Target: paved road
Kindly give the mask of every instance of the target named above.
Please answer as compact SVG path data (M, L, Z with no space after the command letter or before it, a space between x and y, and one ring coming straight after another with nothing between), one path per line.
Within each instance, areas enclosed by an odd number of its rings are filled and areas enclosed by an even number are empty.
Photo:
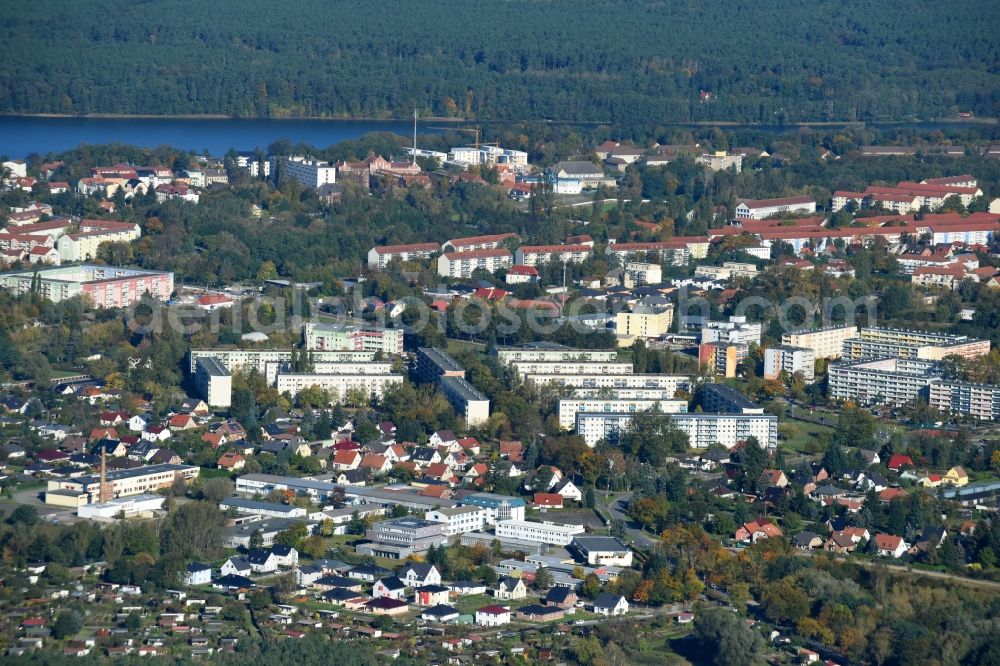
M632 498L632 492L627 493L616 493L607 498L598 492L598 507L607 513L611 518L621 520L626 524L626 531L636 549L647 551L652 549L658 541L651 536L623 512Z
M902 565L893 564L883 561L862 560L854 558L838 557L836 559L856 564L863 567L872 568L879 566L885 566L891 573L913 576L924 576L930 578L947 580L962 584L986 588L1000 591L1000 582L968 578L960 575L944 572L922 570ZM797 555L808 557L824 554L816 551L807 551L795 550Z

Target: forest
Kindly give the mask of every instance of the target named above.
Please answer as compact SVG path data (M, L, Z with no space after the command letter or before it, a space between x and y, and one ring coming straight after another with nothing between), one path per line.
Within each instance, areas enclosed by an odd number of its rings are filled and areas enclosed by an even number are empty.
M689 0L579 0L575 2L389 0L374 4L351 0L299 0L291 4L254 0L103 1L99 8L72 0L7 3L0 19L0 113L219 114L249 117L408 117L414 108L427 115L510 121L532 119L636 125L660 122L726 121L767 124L807 121L893 120L956 116L959 112L991 117L1000 116L1000 79L994 3L989 0L958 0L947 7L924 0L898 0L888 12L883 5L862 0L787 2L780 0L693 2Z

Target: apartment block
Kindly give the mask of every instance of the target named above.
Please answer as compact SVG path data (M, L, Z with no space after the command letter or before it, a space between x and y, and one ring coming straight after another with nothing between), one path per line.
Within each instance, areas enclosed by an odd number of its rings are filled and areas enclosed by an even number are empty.
M367 255L367 262L369 269L384 269L390 262L397 260L405 262L410 261L427 259L441 251L441 246L436 243L418 243L416 244L408 244L385 246L377 246L372 248Z
M557 401L557 409L560 428L567 430L574 428L576 421L576 415L580 412L620 413L633 414L640 412L654 410L664 413L673 414L683 413L687 411L688 404L686 400L670 399L633 399L612 397L608 398L595 397L562 398Z
M303 328L304 345L307 350L340 350L369 351L400 355L404 350L404 332L400 329L366 327L341 324L306 323Z
M846 360L830 365L828 369L829 392L831 399L850 400L864 404L878 404L901 405L920 397L927 397L930 383L940 379L936 369L936 363L912 358L885 358L881 359L851 362Z
M555 344L541 343L520 347L496 347L495 355L502 364L509 365L514 362L609 362L617 360L619 353L615 350L574 349Z
M167 301L173 292L174 276L172 272L166 272L98 265L84 264L0 274L0 287L17 294L25 294L31 292L36 281L38 294L53 302L59 302L79 295L94 307L109 308L129 307L148 295L158 301Z
M593 246L582 244L570 245L524 246L517 249L515 255L515 263L519 265L536 266L546 263L580 263L589 259L593 256Z
M464 368L457 361L444 351L437 348L422 347L417 350L416 358L415 375L420 381L427 382L437 381L442 377L459 377L464 378L465 374Z
M484 424L489 419L490 403L488 397L474 387L464 377L454 376L442 376L439 380L439 386L444 394L458 414L464 418L467 426L474 427Z
M965 383L951 380L940 380L931 383L929 389L929 405L944 413L969 416L982 421L1000 421L1000 386L994 385Z
M530 374L557 375L600 374L616 375L633 374L633 365L629 362L605 361L575 361L557 362L535 361L516 361L508 364L519 376L524 377Z
M509 539L538 542L554 545L565 546L569 545L575 536L582 535L585 531L584 525L567 525L550 522L538 522L522 520L505 520L497 523L495 529L496 536L502 539Z
M672 423L688 436L690 448L707 448L713 444L718 444L730 449L752 436L764 447L773 448L777 446L777 416L765 414L730 414L686 413L670 415ZM577 415L576 431L591 448L602 440L614 442L631 422L633 414L588 412L582 412Z
M662 267L658 264L654 263L634 262L628 262L624 268L624 286L627 288L632 288L636 286L657 285L662 284Z
M511 267L513 258L509 250L501 248L454 252L446 252L438 257L437 270L439 276L457 278L470 278L475 271L482 271L492 274L501 269Z
M629 339L634 338L658 338L670 332L673 322L674 308L672 304L657 306L639 304L634 306L631 311L623 311L616 314L616 337Z
M733 344L760 344L762 329L761 323L750 322L743 316L730 316L728 320L720 322L710 321L704 323L701 330L701 343L708 343L719 342Z
M989 353L991 344L989 340L974 339L967 336L934 332L872 327L862 327L859 331L858 335L843 342L843 356L845 360L855 360L875 359L891 357L940 361L946 356L953 355L969 358L975 358Z
M782 335L782 346L811 349L815 359L841 358L843 351L843 342L856 336L858 331L857 326L845 326L834 326L812 329L801 329L791 331Z
M804 381L810 382L815 379L815 355L813 350L808 347L782 346L764 349L764 379L777 379L783 371L792 377L798 372Z
M452 239L444 243L442 250L448 252L455 252L464 253L479 250L498 249L502 243L513 240L517 238L517 234L513 233L496 234Z
M331 184L336 182L336 165L328 163L297 156L285 157L281 162L281 178L295 180L307 188L316 189L325 184Z
M605 374L577 374L573 375L557 374L528 374L523 377L525 382L538 386L547 386L551 385L579 389L602 389L606 388L623 389L656 389L672 396L679 390L690 391L692 387L692 378L686 375L646 374L609 375Z
M742 171L743 154L729 154L725 151L717 151L713 153L705 153L695 157L695 162L703 165L714 172L722 171L730 169L735 169L736 174Z
M735 212L737 219L751 219L760 220L780 214L807 214L816 212L816 202L810 196L795 196L782 198L759 200L744 199L738 204Z
M294 398L305 388L318 387L330 393L333 402L343 402L350 392L359 392L371 397L381 398L389 387L402 384L404 380L403 375L391 374L329 374L307 373L278 373L276 380L276 387L279 393L289 392Z
M220 349L192 349L189 354L190 372L195 373L197 361L202 358L213 358L231 372L241 369L254 369L267 377L269 363L276 368L291 361L294 354L299 354L299 350L285 349L252 350L218 348ZM309 351L309 358L315 363L366 363L374 361L376 355L375 351L325 350ZM273 376L269 381L273 382Z
M698 393L701 406L705 412L711 412L741 414L764 414L764 409L740 391L724 384L703 384Z
M224 366L211 356L197 359L195 375L195 385L199 393L206 401L210 407L227 408L231 406L232 388L232 375Z
M96 257L100 245L105 242L130 242L139 238L141 234L139 224L99 220L82 220L77 232L67 234L59 238L56 244L62 262L69 262L88 261Z
M745 360L749 353L749 347L745 344L733 344L721 342L711 342L699 344L699 367L711 369L721 377L732 378L736 376L738 365Z

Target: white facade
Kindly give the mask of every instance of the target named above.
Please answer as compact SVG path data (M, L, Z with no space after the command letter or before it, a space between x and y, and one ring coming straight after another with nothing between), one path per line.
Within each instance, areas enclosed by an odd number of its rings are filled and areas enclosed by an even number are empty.
M560 429L569 430L575 427L578 413L583 412L619 413L631 414L656 409L662 413L675 414L687 412L687 401L670 399L632 399L587 397L558 399L558 414Z
M523 375L524 382L540 386L554 385L582 389L599 389L603 388L659 390L672 397L678 390L690 390L692 377L685 375L647 374L626 374L616 375L596 374L529 374Z
M469 383L464 377L454 376L446 376L439 379L439 385L446 397L455 409L465 420L467 426L473 427L481 425L489 419L490 407L490 402L488 398Z
M813 329L796 330L782 335L782 346L807 348L812 349L815 359L841 358L843 350L843 342L857 335L857 326L836 326Z
M135 496L113 499L106 502L89 504L78 507L78 517L88 519L112 519L123 516L127 518L145 515L150 516L156 511L162 510L166 497L157 495L139 495Z
M315 189L325 184L331 184L336 182L336 167L332 164L295 156L285 158L282 163L283 169L283 178L296 180L304 186L310 188Z
M761 200L745 200L740 202L736 209L736 218L741 219L755 219L760 220L780 214L807 214L816 212L816 202L810 197L804 196Z
M457 278L469 278L477 270L485 271L491 274L503 268L509 268L512 264L512 256L509 250L499 248L491 249L476 250L465 252L448 252L443 254L438 258L437 271L439 276Z
M560 362L538 361L516 361L508 364L521 377L531 374L536 375L563 375L596 374L621 375L632 374L633 366L631 362L603 361L568 361Z
M370 269L384 269L390 262L397 260L405 262L409 261L426 259L441 251L441 246L436 243L422 243L418 244L383 246L372 247L367 256L367 264Z
M658 264L638 262L630 262L625 265L624 271L625 279L625 285L628 289L634 286L651 285L658 285L662 283L662 267Z
M828 369L829 393L831 398L842 400L851 400L867 404L879 404L902 405L928 393L930 384L940 378L935 371L935 363L914 359L885 358L876 360L850 363L846 362L831 364Z
M812 349L803 347L780 346L764 349L764 378L769 379L777 378L783 371L791 376L799 372L805 381L812 381L815 377L815 355Z
M502 539L513 539L537 542L563 546L569 545L572 541L573 537L585 533L584 525L565 525L548 522L540 522L516 520L507 520L498 522L495 529L496 536Z
M740 173L742 169L743 155L731 155L724 151L718 151L714 153L706 153L695 157L695 162L704 165L714 172L735 168L736 173Z
M529 246L523 246L517 249L515 256L515 263L519 265L534 266L545 263L579 263L585 261L593 256L593 248L588 245Z
M276 383L276 388L280 393L289 392L295 397L305 388L317 386L329 392L333 401L343 401L349 391L361 391L368 395L381 398L388 387L403 384L403 375L387 374L354 374L278 373Z
M618 354L617 350L602 350L555 348L541 348L501 347L496 350L496 355L501 364L508 365L518 362L570 363L575 362L613 362L617 360Z
M210 407L216 407L225 408L231 406L232 386L232 377L228 370L214 359L210 358L203 358L197 362L195 374L195 384L200 394Z
M762 325L758 323L747 322L746 317L738 316L731 316L727 322L706 322L701 329L701 343L720 342L732 344L760 344L762 329Z
M241 369L254 369L267 376L269 363L276 368L281 364L291 362L293 350L287 349L253 350L229 349L192 349L189 355L190 373L195 373L198 360L204 358L212 358L219 362L225 369L231 372ZM376 353L372 351L330 350L311 351L311 360L317 363L366 363L374 361ZM269 381L274 382L273 374Z
M452 508L439 508L425 513L425 520L445 523L447 527L447 534L451 536L463 534L468 532L481 531L485 528L487 511L483 508L474 506L460 506Z
M715 442L730 449L751 436L755 437L762 446L772 448L777 447L777 417L773 415L751 414L729 414L686 413L671 415L672 423L688 436L690 448L707 448ZM632 420L633 413L609 413L581 412L577 414L576 430L588 446L593 447L601 440L614 441Z
M124 224L106 228L98 228L81 223L81 230L77 233L68 234L59 238L56 245L61 260L66 262L81 261L86 261L96 257L100 245L105 242L130 242L140 237L141 233L138 224Z
M484 609L476 610L475 617L476 624L482 626L488 626L492 627L505 625L511 623L511 613L509 609L504 612L498 610Z
M388 354L403 354L404 334L403 329L366 327L337 324L305 323L303 327L304 346L308 350L350 350L380 352Z

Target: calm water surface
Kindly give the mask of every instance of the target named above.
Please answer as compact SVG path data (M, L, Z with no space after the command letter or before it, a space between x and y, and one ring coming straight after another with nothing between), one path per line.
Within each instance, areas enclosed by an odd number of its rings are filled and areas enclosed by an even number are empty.
M325 147L372 132L392 132L406 136L412 136L412 121L275 119L227 119L149 118L65 118L0 116L0 154L13 158L23 158L32 153L60 152L85 144L104 144L117 142L146 147L167 145L186 150L221 155L231 149L242 150L265 149L273 142L282 139L321 147ZM421 133L434 132L424 127L419 127Z

